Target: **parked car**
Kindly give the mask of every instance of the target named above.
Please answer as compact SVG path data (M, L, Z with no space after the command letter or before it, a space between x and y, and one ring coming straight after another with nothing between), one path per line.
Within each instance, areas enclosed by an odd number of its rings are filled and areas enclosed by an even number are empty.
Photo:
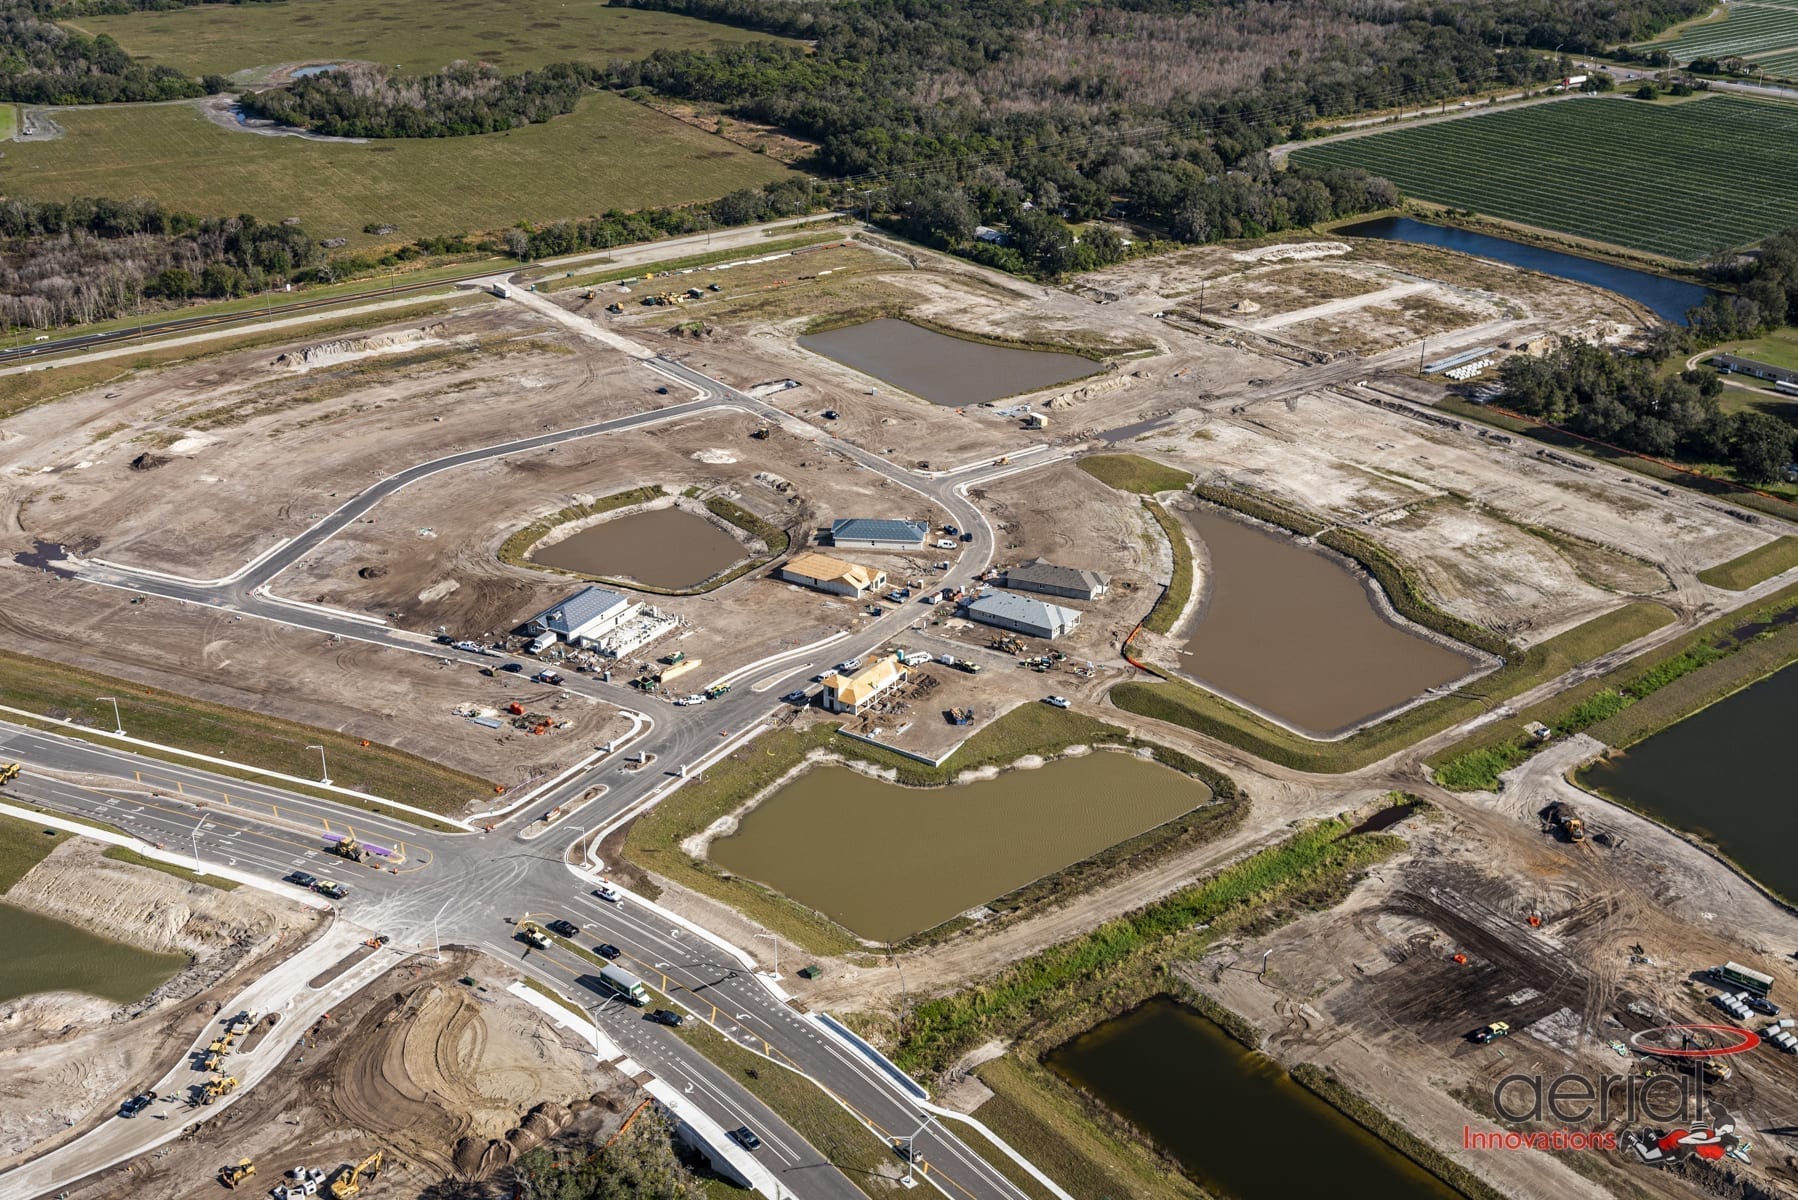
M521 673L524 669L522 664L515 662L507 662L499 668L500 671L512 673Z
M603 884L594 890L593 895L598 898L616 904L622 904L622 895L614 888L607 884Z
M1750 995L1745 1002L1748 1007L1759 1013L1768 1016L1778 1016L1781 1010L1777 1004L1767 999Z
M342 899L350 893L348 888L334 881L326 879L321 879L313 886L313 890L331 899Z
M1494 1022L1475 1031L1471 1036L1473 1041L1480 1044L1486 1044L1508 1035L1511 1031L1510 1026L1504 1022Z
M847 660L837 665L836 669L837 673L846 674L852 673L860 668L862 664L860 657Z
M296 870L285 877L286 881L301 887L311 889L319 883L318 878L306 872Z
M1068 709L1070 706L1070 702L1067 698L1057 695L1050 695L1045 698L1046 703L1061 709Z
M799 704L807 701L809 694L804 688L792 690L783 696L782 700L787 703Z
M621 956L622 952L619 947L609 943L600 943L594 947L595 953L607 959L616 959Z
M579 934L580 928L577 924L565 919L558 919L548 923L548 928L553 932L564 937L573 937Z
M753 1151L759 1148L762 1140L747 1126L741 1126L730 1132L729 1136L745 1149Z
M155 1101L157 1097L153 1090L133 1096L120 1105L119 1116L126 1118L133 1118Z
M646 1019L670 1027L678 1027L684 1024L685 1016L672 1010L658 1009L646 1015Z

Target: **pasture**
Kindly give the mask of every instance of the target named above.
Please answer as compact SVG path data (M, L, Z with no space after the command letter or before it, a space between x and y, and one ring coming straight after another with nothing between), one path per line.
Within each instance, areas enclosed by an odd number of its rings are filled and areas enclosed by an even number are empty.
M73 19L62 23L96 35L109 34L130 54L192 74L246 72L286 64L354 59L386 63L412 73L428 73L458 59L486 61L510 73L568 60L602 64L613 58L641 58L658 49L703 49L768 38L763 34L679 15L606 6L603 0L510 0L500 8L482 0L287 0L278 3L212 4Z
M1295 161L1316 166L1358 166L1386 177L1412 197L1599 242L1688 261L1749 244L1798 223L1798 195L1789 184L1798 172L1798 106L1717 95L1675 105L1650 104L1620 97L1579 97L1347 139L1292 153Z
M316 238L346 237L352 246L395 241L361 233L371 221L396 225L399 237L498 230L520 221L544 222L595 215L613 207L627 209L707 200L789 174L779 163L612 94L586 95L572 114L511 131L471 137L325 142L231 131L207 119L192 104L96 106L54 113L65 134L54 141L10 143L0 164L0 193L31 199L63 199L75 196L150 197L173 207L209 215L248 213L273 221L296 216Z
M1698 58L1742 57L1765 68L1769 74L1798 75L1798 0L1740 0L1727 6L1721 19L1707 19L1686 24L1644 47L1670 52L1681 65Z

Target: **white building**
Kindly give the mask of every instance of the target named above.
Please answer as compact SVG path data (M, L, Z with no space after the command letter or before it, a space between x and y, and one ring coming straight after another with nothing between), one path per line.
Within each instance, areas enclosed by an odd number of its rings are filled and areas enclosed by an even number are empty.
M901 520L862 518L849 518L833 521L831 539L833 546L840 548L851 547L884 550L917 550L923 548L930 531L928 526L922 522Z
M527 632L540 640L543 635L552 635L571 645L581 645L603 636L636 613L641 606L614 592L594 586L589 586L526 621L524 627Z
M812 552L795 556L777 572L779 578L821 591L857 598L885 587L887 582L886 572Z
M1079 611L1031 598L1003 592L993 592L963 605L963 613L972 620L1036 637L1053 639L1076 628L1081 615Z

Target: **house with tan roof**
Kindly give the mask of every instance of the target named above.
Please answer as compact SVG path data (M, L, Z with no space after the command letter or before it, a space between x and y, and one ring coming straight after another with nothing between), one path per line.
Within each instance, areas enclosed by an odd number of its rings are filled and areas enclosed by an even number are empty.
M883 571L809 551L794 557L777 572L778 578L829 593L857 598L887 587L887 574Z
M893 687L905 681L909 673L894 654L876 660L850 676L834 672L822 679L822 704L828 711L855 715L863 711Z

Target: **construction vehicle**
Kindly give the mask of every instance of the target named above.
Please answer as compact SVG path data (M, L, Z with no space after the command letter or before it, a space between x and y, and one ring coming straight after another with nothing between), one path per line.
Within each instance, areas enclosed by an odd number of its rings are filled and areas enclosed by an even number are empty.
M767 440L770 436L770 428L766 425L760 425L750 435L753 440Z
M234 1189L245 1179L255 1174L256 1170L252 1161L248 1156L240 1159L238 1163L221 1168L218 1175L219 1182L227 1188Z
M383 1163L382 1151L377 1150L352 1167L341 1169L328 1185L327 1193L332 1200L343 1200L358 1193L363 1185L363 1176L371 1184L378 1175Z
M1471 1036L1473 1041L1480 1044L1486 1044L1509 1035L1511 1029L1507 1022L1494 1022L1474 1032Z
M362 862L367 853L363 846L352 834L330 844L327 848L330 852L353 862Z
M624 311L621 303L613 302L606 307L606 312L614 314L620 314Z
M686 656L684 652L678 650L662 656L659 660L662 663L670 666L679 664L685 660Z
M0 786L21 774L22 764L15 762L0 764Z
M259 1013L253 1010L245 1010L226 1022L226 1030L227 1034L234 1037L241 1036L249 1031L259 1018Z
M518 936L528 944L539 949L548 949L551 945L551 940L548 932L534 922L526 921L519 926Z
M221 1097L234 1091L238 1085L238 1080L233 1076L215 1074L200 1088L199 1103L208 1106Z

